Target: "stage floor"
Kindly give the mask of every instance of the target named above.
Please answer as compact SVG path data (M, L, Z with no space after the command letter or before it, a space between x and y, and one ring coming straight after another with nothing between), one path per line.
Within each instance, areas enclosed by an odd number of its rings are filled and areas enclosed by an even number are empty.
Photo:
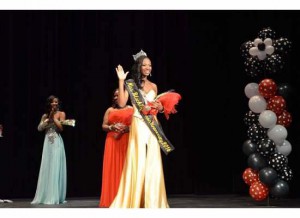
M271 199L272 198L262 201L256 201L249 196L231 195L174 195L168 197L170 208L300 208L300 199L293 198ZM53 205L31 205L30 203L32 199L8 199L13 201L13 203L0 203L0 208L98 208L99 199L86 197L87 198L66 198L67 202L65 204Z

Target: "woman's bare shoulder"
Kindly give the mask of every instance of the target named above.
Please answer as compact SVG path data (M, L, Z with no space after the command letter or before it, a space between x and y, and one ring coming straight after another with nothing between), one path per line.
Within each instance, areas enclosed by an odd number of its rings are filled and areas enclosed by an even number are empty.
M106 113L108 113L114 110L116 108L112 107L108 107L110 108L107 108Z
M151 82L151 86L152 88L155 92L157 95L157 85L155 83Z
M59 111L57 112L61 115L65 115L66 113L63 111Z

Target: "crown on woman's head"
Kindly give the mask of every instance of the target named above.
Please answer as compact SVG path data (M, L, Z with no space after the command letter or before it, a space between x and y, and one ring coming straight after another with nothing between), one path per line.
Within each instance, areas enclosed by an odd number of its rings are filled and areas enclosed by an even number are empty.
M141 56L147 56L147 55L142 49L141 51L134 55L133 56L134 61L135 61Z

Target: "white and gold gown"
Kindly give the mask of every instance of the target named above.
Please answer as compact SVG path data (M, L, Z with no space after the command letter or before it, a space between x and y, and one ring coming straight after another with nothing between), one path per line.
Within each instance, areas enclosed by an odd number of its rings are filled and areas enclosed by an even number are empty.
M148 127L136 107L134 105L134 112L131 125L128 145L126 157L117 195L109 208L168 208L169 206L167 199L164 178L162 161L160 147L156 137L155 136ZM145 101L153 101L156 95L153 89L144 95Z

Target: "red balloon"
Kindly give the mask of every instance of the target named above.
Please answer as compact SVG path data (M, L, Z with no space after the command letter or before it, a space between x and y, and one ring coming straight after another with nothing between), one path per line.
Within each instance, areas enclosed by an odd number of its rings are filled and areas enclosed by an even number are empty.
M259 181L255 181L257 182L252 183L249 189L249 193L252 198L257 201L261 201L265 199L266 199L269 194L269 189L266 185Z
M266 98L270 98L274 96L275 96L275 95L277 91L277 86L275 82L271 79L265 79L263 80L262 80L259 84L258 88L259 92L262 96Z
M279 124L285 127L289 127L292 121L292 117L290 113L288 111L284 110L277 118L277 124Z
M257 171L251 168L247 168L243 173L243 176L242 176L245 183L250 186L253 182L255 182L259 180L258 177L259 179L258 173Z
M283 113L283 112L286 108L286 103L285 99L281 96L274 96L270 98L267 102L267 109L273 111L277 116Z

